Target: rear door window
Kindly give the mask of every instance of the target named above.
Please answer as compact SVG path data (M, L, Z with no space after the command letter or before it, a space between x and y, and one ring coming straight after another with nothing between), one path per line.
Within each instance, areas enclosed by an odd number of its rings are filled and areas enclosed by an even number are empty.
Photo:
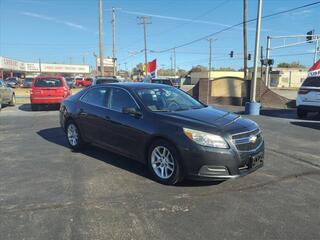
M137 105L130 94L126 91L122 89L118 88L112 88L112 92L110 98L109 107L110 109L115 111L122 112L123 108L126 107L131 108L135 108L139 107Z
M54 78L37 78L35 81L35 82L34 86L37 87L59 87L63 86L63 84L62 79Z
M81 101L91 105L93 105L101 107L105 107L107 106L109 93L110 92L109 88L95 88L90 90L82 97Z
M320 77L309 77L303 82L302 87L320 87Z

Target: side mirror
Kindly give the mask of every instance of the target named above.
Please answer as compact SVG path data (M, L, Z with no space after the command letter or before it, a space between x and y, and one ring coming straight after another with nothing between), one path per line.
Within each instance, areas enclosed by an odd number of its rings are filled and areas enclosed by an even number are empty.
M125 107L122 109L122 113L131 115L136 117L140 117L142 114L139 109L131 107Z

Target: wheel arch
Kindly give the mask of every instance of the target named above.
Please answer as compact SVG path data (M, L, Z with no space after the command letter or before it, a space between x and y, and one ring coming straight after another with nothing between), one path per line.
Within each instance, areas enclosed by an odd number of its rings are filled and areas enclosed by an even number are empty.
M174 147L176 151L179 156L180 159L181 157L181 155L178 148L177 149L176 143L171 140L167 137L162 135L154 135L146 142L144 152L144 159L146 164L148 164L148 155L150 147L154 142L159 140L163 140L169 143Z

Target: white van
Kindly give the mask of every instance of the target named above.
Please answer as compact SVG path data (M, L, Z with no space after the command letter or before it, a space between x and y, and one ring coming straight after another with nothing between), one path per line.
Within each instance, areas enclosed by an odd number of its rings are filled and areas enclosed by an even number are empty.
M313 76L305 79L305 80L302 84L298 92L297 98L296 101L297 111L297 115L299 118L303 118L307 116L308 112L319 112L320 114L320 76Z

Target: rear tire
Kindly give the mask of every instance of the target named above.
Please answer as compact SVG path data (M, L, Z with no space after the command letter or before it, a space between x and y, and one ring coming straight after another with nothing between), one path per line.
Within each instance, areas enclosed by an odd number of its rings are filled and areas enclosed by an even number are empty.
M68 143L71 149L72 149L75 151L79 151L83 149L87 144L86 143L83 139L81 135L80 131L77 125L72 120L68 120L65 127L66 131L66 135Z
M308 111L305 110L299 107L297 109L297 114L298 118L303 119L301 118L306 118L308 114Z
M183 180L183 173L182 166L178 152L172 144L164 140L160 139L153 142L149 148L148 155L148 167L155 180L162 184L169 185L174 185Z

